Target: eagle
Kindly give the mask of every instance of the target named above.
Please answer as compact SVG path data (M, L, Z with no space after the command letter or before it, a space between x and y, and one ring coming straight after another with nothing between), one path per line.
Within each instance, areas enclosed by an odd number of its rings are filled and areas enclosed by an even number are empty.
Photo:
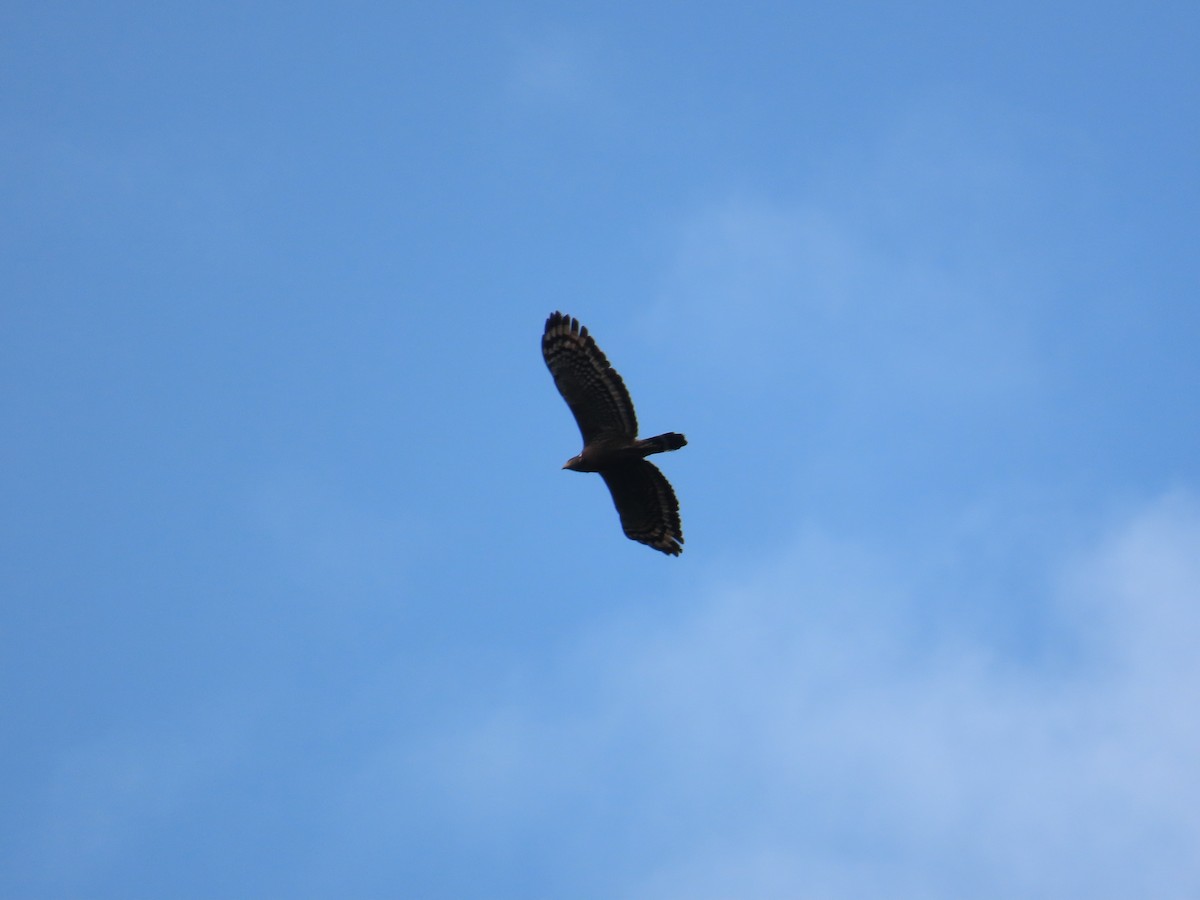
M683 539L677 498L669 482L657 467L645 459L649 455L679 449L688 443L682 434L671 432L640 440L634 407L625 384L587 330L576 319L556 311L547 318L542 339L542 355L558 389L573 414L583 437L582 453L569 459L562 468L574 471L599 473L608 487L626 537L676 557L682 552Z

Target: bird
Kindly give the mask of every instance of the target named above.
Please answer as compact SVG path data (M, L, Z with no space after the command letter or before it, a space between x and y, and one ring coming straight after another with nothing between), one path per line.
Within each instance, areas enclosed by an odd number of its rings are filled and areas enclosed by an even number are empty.
M634 407L624 382L584 326L577 319L556 311L547 318L542 338L542 354L556 386L576 420L583 439L583 450L564 464L564 470L599 473L610 491L626 537L672 556L681 555L684 540L675 491L660 470L646 459L648 455L676 450L688 444L683 434L669 432L645 439L637 439L638 426Z

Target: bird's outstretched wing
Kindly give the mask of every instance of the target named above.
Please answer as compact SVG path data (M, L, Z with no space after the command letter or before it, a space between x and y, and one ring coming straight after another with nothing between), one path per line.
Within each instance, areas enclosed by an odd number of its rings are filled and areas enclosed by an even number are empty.
M638 425L631 398L620 376L611 366L588 332L576 319L555 312L547 319L542 340L543 356L559 390L575 417L585 444L604 436L636 437Z
M679 555L682 551L683 539L677 498L670 484L657 467L645 460L635 460L608 468L600 472L611 493L625 534L631 539L671 555Z

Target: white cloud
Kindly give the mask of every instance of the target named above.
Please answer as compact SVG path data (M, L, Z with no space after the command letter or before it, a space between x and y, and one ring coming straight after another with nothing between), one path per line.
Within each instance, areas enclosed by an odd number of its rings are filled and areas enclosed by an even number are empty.
M915 614L939 585L884 565L874 553L809 534L767 573L710 590L672 621L632 621L581 647L543 689L516 691L505 708L451 730L405 760L425 773L457 828L527 835L570 860L578 830L601 831L613 842L611 867L620 895L648 897L1191 896L1200 885L1195 849L1200 839L1200 731L1192 708L1200 686L1200 507L1181 495L1142 510L1088 555L1065 566L1061 585L1050 598L1070 645L1070 663L1015 658L951 622L929 634Z

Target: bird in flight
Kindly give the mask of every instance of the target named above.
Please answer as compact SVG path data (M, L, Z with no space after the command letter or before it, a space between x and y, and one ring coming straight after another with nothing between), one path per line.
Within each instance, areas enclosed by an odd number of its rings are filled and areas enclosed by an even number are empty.
M599 473L610 491L626 537L673 556L681 554L683 541L677 498L669 482L647 456L681 448L688 443L683 435L671 432L640 440L634 407L626 386L586 329L575 319L556 311L547 318L542 339L542 354L558 389L576 419L584 444L581 453L565 462L564 469Z

